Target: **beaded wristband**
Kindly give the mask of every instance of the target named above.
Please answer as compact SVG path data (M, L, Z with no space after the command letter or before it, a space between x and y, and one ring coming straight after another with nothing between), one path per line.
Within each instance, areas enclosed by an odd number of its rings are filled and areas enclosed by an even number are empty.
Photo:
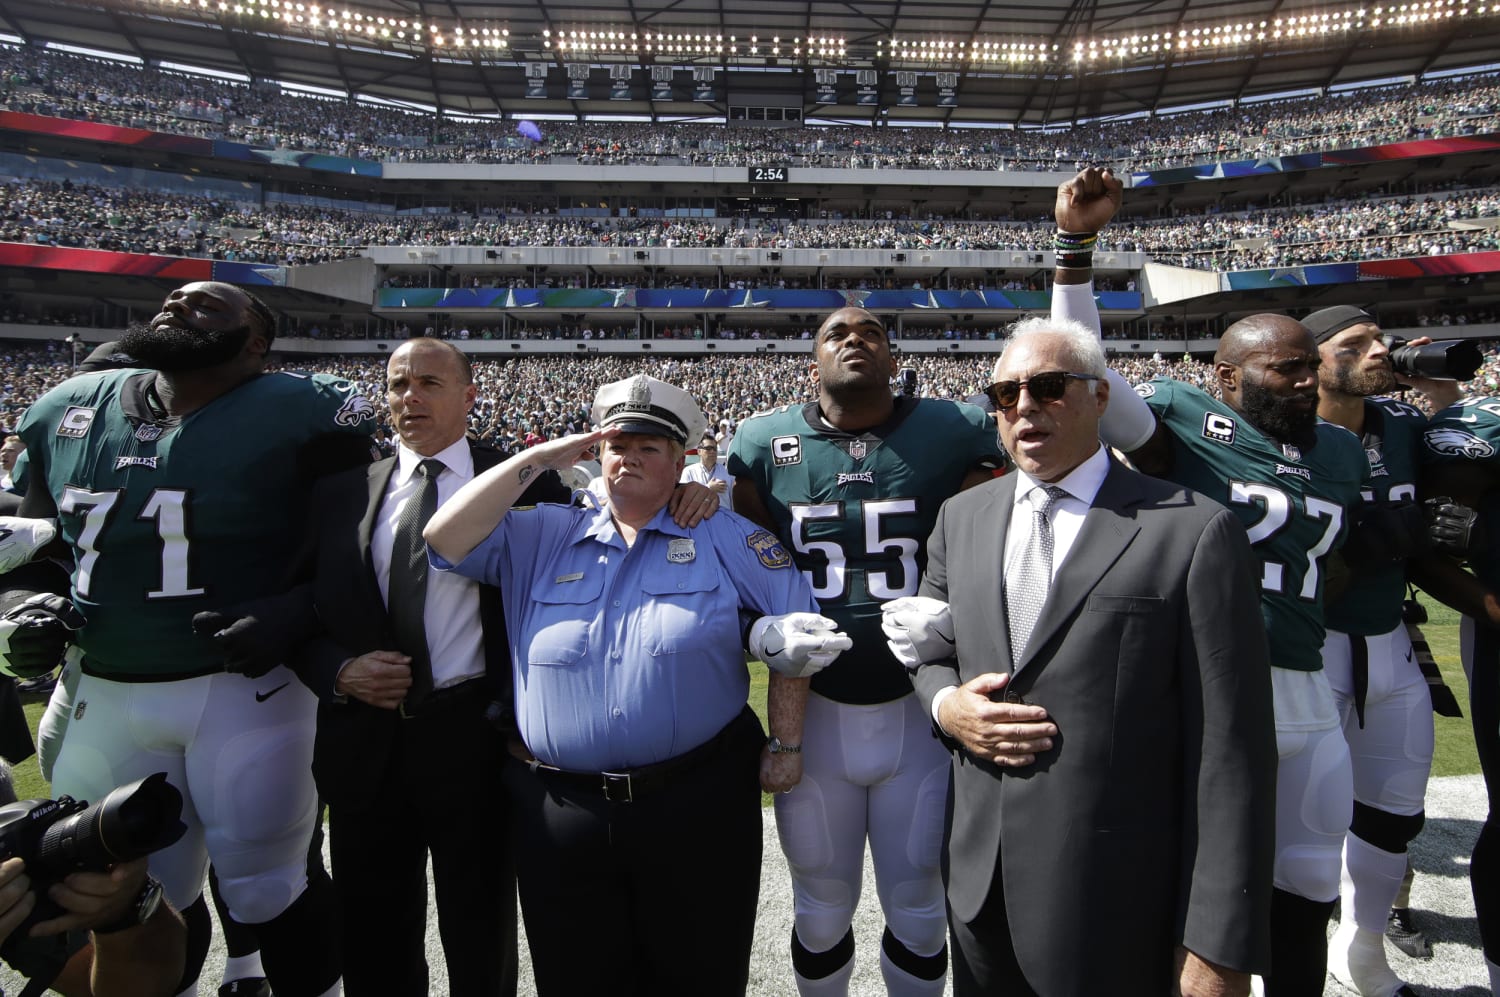
M1055 236L1054 243L1056 266L1065 269L1087 269L1092 268L1093 251L1098 239L1097 233L1072 233L1059 231Z

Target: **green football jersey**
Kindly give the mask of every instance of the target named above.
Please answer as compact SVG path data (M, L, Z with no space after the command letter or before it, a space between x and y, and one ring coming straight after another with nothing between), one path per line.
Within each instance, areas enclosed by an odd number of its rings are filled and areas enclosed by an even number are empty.
M1167 478L1222 503L1239 517L1262 564L1261 607L1273 666L1313 672L1322 668L1320 651L1325 635L1322 601L1325 556L1340 544L1347 532L1347 509L1357 504L1369 465L1356 436L1339 426L1320 422L1315 427L1315 445L1306 450L1271 439L1228 406L1190 384L1161 378L1136 387L1173 436L1173 465Z
M909 678L888 650L880 625L880 603L916 593L926 562L926 544L941 504L958 491L966 475L977 467L999 468L1002 463L994 421L978 407L956 402L901 398L887 423L856 435L827 426L816 403L758 414L741 422L727 461L735 478L749 478L824 610L853 639L853 648L812 678L812 689L834 701L863 704L889 702L913 691Z
M375 408L346 381L325 375L266 374L253 378L178 421L165 416L151 393L155 372L121 369L70 378L30 407L18 428L32 455L32 474L41 476L57 507L60 533L73 547L72 597L88 621L77 637L86 669L101 676L140 680L179 678L222 670L215 644L191 631L192 615L272 593L283 581L302 533L312 470L309 446L335 433L367 438L375 423Z
M1470 552L1469 563L1477 577L1492 589L1500 589L1500 400L1492 396L1470 396L1432 416L1424 436L1422 459L1424 464L1478 463L1488 469L1497 485L1484 493L1477 510L1484 528L1481 547Z
M1361 491L1362 504L1369 505L1414 501L1422 435L1428 423L1425 415L1418 409L1398 399L1375 397L1365 399L1365 433L1362 441L1369 469ZM1402 625L1401 607L1406 594L1404 563L1393 563L1352 572L1345 590L1326 607L1326 625L1331 630L1358 635L1383 635Z

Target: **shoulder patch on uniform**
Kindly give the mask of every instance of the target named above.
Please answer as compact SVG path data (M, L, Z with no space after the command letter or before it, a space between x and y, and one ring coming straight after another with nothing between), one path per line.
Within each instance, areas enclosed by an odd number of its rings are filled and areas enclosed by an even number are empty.
M800 437L796 435L774 436L771 441L771 450L774 466L785 466L799 464L801 460L800 443Z
M356 392L352 392L343 403L335 415L334 423L341 426L354 427L367 420L375 420L376 412L372 403L364 396Z
M56 429L56 435L68 438L83 438L87 433L95 416L95 408L74 405L67 408Z
M779 538L762 528L746 537L746 544L754 552L765 567L774 569L785 568L791 565L791 558Z
M1233 419L1218 413L1211 411L1205 414L1202 436L1206 439L1226 444L1233 444L1236 434L1236 424ZM1296 460L1301 458L1289 455L1290 459Z
M1493 455L1496 451L1491 444L1475 435L1452 427L1438 427L1427 430L1424 434L1424 441L1429 449L1439 454L1450 456L1461 456L1472 459L1483 459Z

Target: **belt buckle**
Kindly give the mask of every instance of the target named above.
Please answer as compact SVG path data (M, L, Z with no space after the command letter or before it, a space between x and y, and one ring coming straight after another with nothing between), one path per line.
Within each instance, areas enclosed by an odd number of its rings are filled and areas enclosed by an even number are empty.
M633 793L630 772L605 772L601 774L603 795L608 802L627 803L633 802Z

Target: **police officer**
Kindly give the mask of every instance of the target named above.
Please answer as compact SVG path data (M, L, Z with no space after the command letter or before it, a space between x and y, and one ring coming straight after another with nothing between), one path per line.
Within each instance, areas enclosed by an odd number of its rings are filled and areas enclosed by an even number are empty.
M520 895L539 993L743 994L747 984L762 852L757 769L765 734L746 704L749 682L741 642L741 614L753 617L751 651L771 666L801 676L827 664L849 642L821 615L803 578L776 537L728 511L687 529L674 523L667 505L683 469L685 443L700 438L705 417L687 392L645 375L601 387L592 413L599 430L537 445L471 481L438 510L425 531L437 565L518 594L505 607L515 666L515 714L529 764L513 764L505 776L513 800ZM528 482L546 468L568 468L596 443L600 448L607 501L597 510L557 505L511 508ZM800 719L781 726L773 715L772 734L789 743L800 743ZM706 903L712 916L693 916Z

